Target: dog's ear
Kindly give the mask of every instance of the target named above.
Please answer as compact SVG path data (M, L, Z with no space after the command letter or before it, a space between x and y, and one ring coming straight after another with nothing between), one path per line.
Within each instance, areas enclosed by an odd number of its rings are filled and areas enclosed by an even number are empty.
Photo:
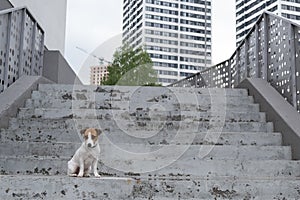
M95 129L97 133L98 136L103 132L99 129Z
M87 129L86 127L84 130L83 128L80 132L81 135L85 135L84 134Z

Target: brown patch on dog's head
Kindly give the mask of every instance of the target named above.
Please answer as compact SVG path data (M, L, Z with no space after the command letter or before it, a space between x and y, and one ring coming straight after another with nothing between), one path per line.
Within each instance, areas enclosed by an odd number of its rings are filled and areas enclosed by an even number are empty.
M87 140L89 136L89 134L91 134L91 138L95 144L97 142L99 135L103 132L99 129L92 128L89 128L81 130L81 134L82 134L85 140Z

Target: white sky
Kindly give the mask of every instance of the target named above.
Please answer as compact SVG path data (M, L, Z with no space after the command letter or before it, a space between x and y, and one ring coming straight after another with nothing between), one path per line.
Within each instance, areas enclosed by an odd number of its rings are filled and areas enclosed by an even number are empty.
M68 0L67 20L66 41L66 45L65 54L66 58L76 73L78 73L83 82L87 84L89 83L89 65L95 65L99 62L94 58L75 48L79 47L100 57L103 57L107 60L111 60L113 53L117 47L121 45L122 17L122 0ZM235 0L212 0L212 55L213 63L216 64L229 58L233 53L235 49Z

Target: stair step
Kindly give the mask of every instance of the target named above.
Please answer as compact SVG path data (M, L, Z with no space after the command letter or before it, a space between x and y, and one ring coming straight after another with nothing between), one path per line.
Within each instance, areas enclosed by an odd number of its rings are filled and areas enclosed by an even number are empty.
M61 118L68 119L66 118L87 119L101 119L112 120L116 119L121 120L151 120L164 121L168 120L179 121L207 121L212 120L216 117L220 117L217 111L198 112L194 111L175 111L139 110L130 111L110 110L81 109L76 109L38 108L34 109L28 108L21 108L17 118L34 118L57 119ZM224 110L224 117L226 121L237 122L266 122L265 113L261 113L250 110L242 112L243 111L238 111Z
M101 153L101 158L110 162L111 159L116 160L117 159L130 162L140 162L147 160L152 161L153 157L147 157L148 154L154 154L156 159L168 159L168 157L178 155L183 155L182 157L177 159L189 161L192 160L287 160L291 159L291 148L287 146L264 146L260 147L256 146L235 146L225 145L227 146L213 145L154 145L132 144L122 143L116 144L112 143L106 138L100 141ZM51 143L29 142L7 142L3 143L0 143L0 156L12 156L16 155L21 156L41 156L68 157L73 156L75 152L81 145L81 143ZM207 151L207 155L200 157L199 156L200 151ZM142 157L138 154L146 154Z
M41 91L50 93L51 92L81 92L85 93L90 92L94 92L98 88L99 93L109 93L112 91L115 93L133 93L150 94L148 93L156 94L154 93L160 94L168 92L172 93L176 92L177 93L190 93L195 94L193 93L206 94L211 95L216 93L225 92L226 94L241 95L248 95L247 89L233 88L235 89L223 88L192 88L170 87L157 87L125 86L102 86L80 85L76 85L54 84L40 84L38 90Z
M160 102L152 101L154 102L143 102L121 101L112 101L111 99L107 100L100 101L90 100L73 100L49 99L27 99L25 107L28 108L52 108L75 109L106 109L110 108L116 110L120 110L135 111L139 108L160 108L166 110L172 111L176 110L183 111L208 111L212 109L226 108L226 110L243 111L247 111L251 110L257 112L259 111L259 105L255 104L243 97L243 99L247 101L242 101L234 102L226 100L226 102L213 102L209 99L205 98L198 99L198 102L186 103L174 102L170 102L166 101Z
M134 137L123 131L105 131L104 134L114 143L145 144L151 144L155 145L164 144L178 144L189 145L187 144L196 145L196 144L211 145L215 144L222 145L234 145L238 146L242 145L261 146L278 146L282 145L282 136L280 133L250 132L224 132L220 133L216 132L184 132L185 131L178 132L162 130L152 137L148 138L142 138ZM4 142L11 141L43 142L81 142L81 135L76 129L60 129L28 130L24 129L12 130L9 129L0 131L0 141ZM191 141L186 141L186 138L192 134L194 134L194 139ZM141 133L141 135L145 135L148 133Z
M105 108L110 109L111 107L121 109L127 108L128 105L133 106L145 106L145 104L151 105L152 103L164 105L168 104L171 105L187 105L191 104L198 105L221 105L226 105L226 102L230 102L232 104L242 104L238 102L249 103L253 103L253 97L245 96L228 96L223 94L221 95L205 95L183 94L171 94L168 96L163 95L165 94L160 94L160 96L155 96L155 94L151 94L149 97L140 95L132 96L115 95L111 96L111 94L104 95L100 93L51 93L36 91L34 91L31 98L38 101L44 99L50 102L54 102L55 100L66 101L90 101L95 102L96 106ZM110 105L110 107L107 106Z
M88 127L98 127L103 130L108 130L113 131L120 130L129 132L133 135L137 136L141 136L140 133L148 133L142 137L149 137L155 135L160 131L164 129L171 131L177 131L206 132L206 131L215 132L219 131L226 132L273 132L273 123L269 122L224 122L221 117L220 121L204 122L199 122L193 121L189 122L171 121L155 121L141 120L137 121L123 120L114 119L116 120L109 120L81 119L21 119L15 118L10 121L10 129L26 128L28 130L58 129L80 129ZM217 116L215 120L218 120Z
M195 179L200 177L204 178L227 177L247 178L260 177L274 178L299 177L300 175L300 161L278 160L264 160L266 161L256 160L243 161L235 160L192 160L188 162L184 161L174 161L169 160L161 163L153 161L145 161L138 163L133 163L114 160L105 163L100 159L101 162L98 165L98 171L102 174L116 176L124 176L140 178L166 178ZM5 164L0 167L0 174L5 175L14 175L18 174L23 175L65 175L67 172L67 158L43 157L36 157L30 156L28 157L0 157L0 161Z
M43 177L45 176L0 176L1 181L0 188L0 193L1 199L84 199L88 198L99 199L125 199L132 194L133 187L134 181L129 178L118 178L114 177L110 178L103 178L99 179L95 178L87 178L83 179L77 178L73 178L65 176Z
M21 176L0 176L1 181L0 196L4 199L14 199L18 198L27 199L50 199L72 199L76 200L89 199L113 199L128 200L132 199L139 200L144 200L148 199L159 200L188 199L192 200L207 199L231 199L235 200L246 199L300 199L299 189L300 185L300 181L292 179L277 179L273 180L265 179L259 179L233 180L229 178L219 179L197 179L193 181L163 180L135 180L127 178L103 177L99 179L93 178L74 178L63 176Z

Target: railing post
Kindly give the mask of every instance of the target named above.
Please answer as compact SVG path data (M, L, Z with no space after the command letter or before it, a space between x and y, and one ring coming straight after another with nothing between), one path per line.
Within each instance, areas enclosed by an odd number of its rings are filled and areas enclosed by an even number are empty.
M290 39L291 51L290 55L291 63L291 86L292 100L292 104L297 110L297 96L296 79L296 45L296 41L298 45L298 40L295 40L296 35L295 34L295 26L291 24L290 27Z
M248 53L249 47L249 39L247 36L245 39L245 44L244 42L245 47L244 51L245 59L244 57L245 66L245 70L246 70L245 74L245 78L249 77L249 73L250 75L249 70L250 70L248 65L249 57ZM240 81L242 81L241 79Z
M32 52L31 53L32 60L31 63L31 74L29 75L39 75L34 73L34 72L36 61L35 55L36 47L35 49L36 35L37 27L37 23L35 20L33 28L32 40L31 49Z
M18 68L18 78L22 76L23 72L24 58L23 52L24 46L24 41L25 37L24 36L24 32L26 25L26 9L22 9L22 20L21 27L22 25L20 39L21 39L20 42L20 46L19 50L20 54L20 57L18 65L19 65Z
M256 74L256 78L261 78L261 65L259 63L259 45L260 47L259 38L259 27L257 23L255 26L255 53L254 51L255 55L255 64L256 70L255 68Z
M41 49L40 61L39 59L41 67L39 75L42 75L43 73L43 69L44 65L43 67L44 57L44 43L45 37L43 33L42 35L40 47Z
M231 60L230 57L227 61L227 67L228 79L228 83L227 87L230 88L231 88Z
M269 82L268 67L269 63L268 59L269 43L269 21L268 16L265 12L263 15L264 21L264 44L263 59L262 74L264 79Z
M5 59L4 72L4 91L9 85L9 77L8 79L9 73L9 67L10 69L9 63L10 47L11 36L12 16L12 12L11 12L9 13L8 14L8 24L7 35L7 39L6 43L7 45L5 55L6 55Z
M236 70L237 78L237 82L235 82L236 86L235 84L236 87L240 82L240 51L238 48L236 51Z

